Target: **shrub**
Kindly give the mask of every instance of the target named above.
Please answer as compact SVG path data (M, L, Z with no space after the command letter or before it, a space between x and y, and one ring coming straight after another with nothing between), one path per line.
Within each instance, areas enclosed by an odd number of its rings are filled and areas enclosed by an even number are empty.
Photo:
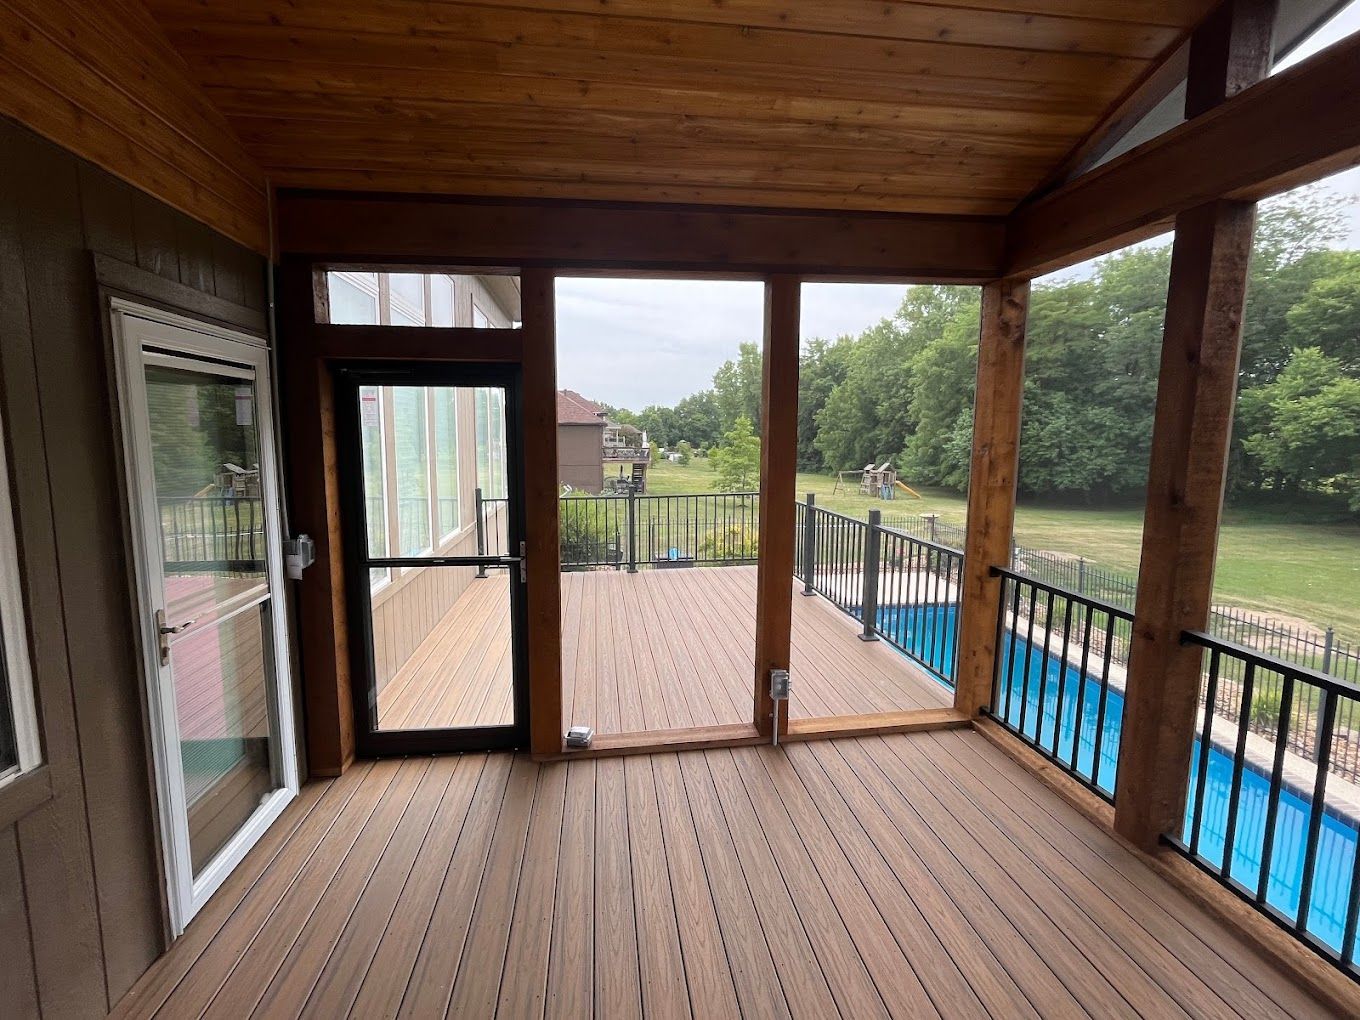
M758 531L754 526L748 525L744 527L736 523L728 523L709 530L699 542L698 557L705 560L753 560L757 558L758 550Z
M565 565L591 562L612 561L618 554L617 537L604 512L608 504L588 496L563 500L560 524L560 562Z
M1272 731L1278 726L1279 716L1282 707L1281 694L1278 690L1260 690L1254 693L1250 710L1250 727L1258 731Z

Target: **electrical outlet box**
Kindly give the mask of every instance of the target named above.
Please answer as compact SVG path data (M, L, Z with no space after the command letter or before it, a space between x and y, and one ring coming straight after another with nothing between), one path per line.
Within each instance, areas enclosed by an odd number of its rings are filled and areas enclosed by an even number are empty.
M304 534L285 540L282 544L285 562L285 573L288 578L294 580L300 580L303 570L315 562L315 543L310 536Z
M575 725L570 727L565 736L566 746L574 748L589 748L593 741L594 729L585 725Z
M770 676L770 693L772 700L787 700L790 695L791 680L789 671L785 669L772 669Z

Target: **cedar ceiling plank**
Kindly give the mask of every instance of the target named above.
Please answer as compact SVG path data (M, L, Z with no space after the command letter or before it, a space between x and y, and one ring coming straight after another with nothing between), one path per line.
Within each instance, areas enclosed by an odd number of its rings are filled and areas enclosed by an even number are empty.
M832 192L771 186L746 188L687 183L678 185L601 183L565 177L547 178L520 175L510 178L492 178L441 172L370 170L333 170L280 167L271 169L271 178L281 187L346 191L377 191L515 199L621 200L666 203L854 211L999 216L1013 209L1014 199L982 199L971 196L954 198L936 194L887 196L864 190Z
M738 118L612 110L546 109L542 107L432 100L400 100L348 95L301 95L275 92L213 89L212 98L241 133L250 130L251 123L270 124L283 131L288 122L328 126L372 124L385 120L384 130L402 127L478 133L481 138L515 139L530 131L541 137L555 135L644 140L654 136L673 142L680 140L743 145L783 144L835 149L871 147L940 154L1027 155L1050 160L1067 152L1066 137L1027 133L1021 136L964 130L942 135L908 123L878 124L793 119L755 123Z
M199 75L210 94L239 89L296 96L300 102L313 97L320 103L329 95L355 96L376 100L428 100L431 95L454 96L465 102L510 104L547 110L589 110L715 116L762 124L797 119L835 123L901 125L943 133L955 130L1004 135L1034 134L1071 139L1090 126L1091 103L1081 102L1081 110L1057 108L1039 97L1007 101L1007 108L933 104L920 94L895 88L889 98L825 96L807 88L795 94L744 83L726 86L710 81L685 89L633 81L490 75L450 68L387 67L331 64L302 58L265 60L217 56L204 59ZM952 97L940 95L939 102L949 102ZM842 85L837 93L855 91Z
M289 4L289 24L240 24L231 14L242 7L270 12L275 0L241 0L229 7L194 6L191 16L161 22L185 53L277 54L280 49L297 56L306 50L333 54L337 62L372 62L373 50L387 43L421 62L457 60L484 71L541 73L546 66L560 73L602 62L618 65L632 58L676 58L691 61L693 73L702 74L710 64L728 62L755 71L762 65L789 71L793 85L802 73L815 69L896 75L907 73L945 78L972 75L1008 82L1089 83L1100 91L1119 81L1118 92L1144 69L1147 60L1063 51L1036 51L946 43L819 36L739 26L649 22L603 16L540 14L530 11L471 13L472 9L451 5L415 7L403 0L379 0L356 7L301 0Z
M442 4L435 8L420 3L393 6L453 26L466 26L489 14L515 18L562 15L646 22L661 27L674 23L763 29L808 35L840 36L1094 54L1151 59L1179 37L1185 25L1179 21L1161 24L1068 15L1056 16L1027 10L983 9L920 3L884 3L877 0L838 0L798 4L776 4L763 0L730 0L699 4L688 0L609 0L607 7L598 0L552 0L528 5L524 0L480 0L476 3ZM262 3L214 5L178 0L152 0L152 8L167 25L190 24L206 6L215 18L286 28L309 22L306 9L293 3L286 7ZM332 4L337 28L362 28L363 11Z

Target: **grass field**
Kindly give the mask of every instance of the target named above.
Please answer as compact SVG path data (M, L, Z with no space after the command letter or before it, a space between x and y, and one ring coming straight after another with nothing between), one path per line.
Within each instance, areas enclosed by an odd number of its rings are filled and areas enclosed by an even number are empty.
M1349 640L1360 639L1360 524L1329 511L1301 507L1292 509L1228 509L1221 534L1216 581L1216 597L1221 603L1303 621L1320 629L1330 625ZM1017 540L1024 546L1083 556L1099 565L1134 575L1138 569L1143 508L1097 508L1059 507L1022 503L1017 512ZM937 513L943 522L963 527L967 505L962 494L921 488L921 501L904 497L890 502L843 491L833 495L834 478L813 474L798 475L798 497L813 491L819 506L862 519L874 507L893 514ZM657 494L712 491L714 476L706 461L696 460L687 465L659 463L649 472L649 491Z

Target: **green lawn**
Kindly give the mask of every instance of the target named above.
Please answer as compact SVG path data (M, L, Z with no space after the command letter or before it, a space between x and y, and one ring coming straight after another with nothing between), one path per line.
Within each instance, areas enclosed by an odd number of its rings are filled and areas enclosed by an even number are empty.
M1296 618L1321 628L1330 624L1350 640L1360 639L1360 525L1329 512L1303 507L1289 510L1229 509L1221 533L1215 595L1221 602L1255 611ZM1137 572L1141 535L1142 507L1119 509L1022 505L1017 510L1017 539L1024 546L1083 556L1102 566L1133 574ZM921 501L903 497L889 503L853 492L832 494L835 478L813 474L798 475L798 497L813 491L818 505L862 519L874 507L893 514L937 513L943 522L963 526L967 505L962 494L921 488ZM649 471L649 491L658 494L712 491L714 474L703 459L684 465L660 463Z

